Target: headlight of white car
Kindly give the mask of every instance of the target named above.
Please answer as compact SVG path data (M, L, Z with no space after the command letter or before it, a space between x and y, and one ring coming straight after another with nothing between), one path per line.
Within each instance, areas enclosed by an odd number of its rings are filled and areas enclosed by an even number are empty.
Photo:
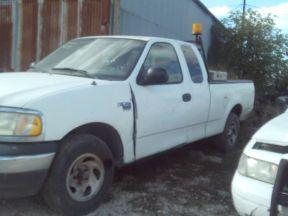
M260 181L266 182L269 183L274 184L276 178L278 167L277 165L272 163L260 160L250 157L249 157L244 154L242 154L238 167L238 171L241 175L256 179Z
M22 109L12 108L5 108L1 107L0 110L0 137L3 136L7 136L11 137L15 136L20 137L34 137L39 136L42 132L42 119L41 115L34 111Z

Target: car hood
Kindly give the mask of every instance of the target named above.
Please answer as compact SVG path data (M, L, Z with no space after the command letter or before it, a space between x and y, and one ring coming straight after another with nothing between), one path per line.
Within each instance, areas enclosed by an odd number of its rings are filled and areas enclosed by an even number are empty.
M257 131L253 137L257 140L273 144L276 144L284 146L288 146L288 123L287 125L288 119L288 113L286 110L286 112L273 119L268 122Z
M20 107L24 107L24 105L35 98L39 97L59 91L65 90L78 87L85 85L91 85L94 80L89 78L72 76L45 73L37 72L11 72L7 73L0 73L0 106ZM102 84L109 81L96 80L97 85Z

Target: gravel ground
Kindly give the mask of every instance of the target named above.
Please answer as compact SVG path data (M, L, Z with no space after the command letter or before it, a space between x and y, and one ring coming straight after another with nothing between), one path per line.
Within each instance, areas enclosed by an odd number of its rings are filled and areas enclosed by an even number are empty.
M113 186L96 213L92 213L91 216L97 215L106 216L126 215L124 216L145 215L184 215L191 216L195 215L200 216L228 215L230 216L237 215L233 207L230 192L230 188L232 176L239 157L239 151L225 157L211 147L207 141L190 144L191 145L187 146L149 158L123 168L117 170ZM48 208L39 197L33 197L24 199L6 200L0 201L0 215L11 216L59 216Z

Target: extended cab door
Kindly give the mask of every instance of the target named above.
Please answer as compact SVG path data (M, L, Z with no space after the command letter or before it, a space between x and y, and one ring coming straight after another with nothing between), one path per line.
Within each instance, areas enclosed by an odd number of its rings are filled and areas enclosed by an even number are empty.
M189 86L189 91L191 92L192 98L190 105L190 109L187 118L193 124L191 128L189 126L190 142L206 137L206 127L209 116L210 110L210 90L208 80L207 71L201 56L196 46L186 43L180 44L180 45L180 46L184 59L185 63L184 70L186 74L189 74L189 79L186 81Z
M187 66L183 57L180 47L176 44L165 42L157 42L152 44L144 62L139 72L138 76L140 76L142 71L152 68L163 68L168 72L169 78L166 84L160 84L144 86L140 85L136 82L131 85L135 98L137 111L136 124L137 131L136 136L136 159L157 153L183 143L186 143L192 140L195 134L201 138L204 136L204 126L199 127L200 124L207 119L208 110L206 111L205 99L197 105L197 100L193 99L197 96L193 89L191 79L187 70ZM195 116L205 113L201 118ZM194 123L193 119L198 119Z

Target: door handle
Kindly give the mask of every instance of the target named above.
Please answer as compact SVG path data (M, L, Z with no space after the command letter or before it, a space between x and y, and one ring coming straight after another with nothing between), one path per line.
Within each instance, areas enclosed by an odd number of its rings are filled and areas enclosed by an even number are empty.
M186 93L182 95L182 99L184 102L188 102L191 101L192 97L190 93Z

